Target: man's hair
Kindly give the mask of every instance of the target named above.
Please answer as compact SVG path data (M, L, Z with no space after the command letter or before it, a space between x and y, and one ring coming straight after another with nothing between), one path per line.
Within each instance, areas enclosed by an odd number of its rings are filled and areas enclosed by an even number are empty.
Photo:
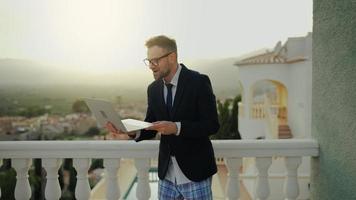
M176 42L175 40L168 37L164 35L159 35L151 38L146 41L145 46L148 48L150 48L154 46L157 46L167 50L170 52L176 52L177 54L177 47Z

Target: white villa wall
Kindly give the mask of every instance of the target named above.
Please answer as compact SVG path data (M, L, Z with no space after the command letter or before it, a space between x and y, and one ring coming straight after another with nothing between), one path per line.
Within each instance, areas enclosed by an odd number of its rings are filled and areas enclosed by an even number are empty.
M246 97L251 97L252 87L257 81L266 80L274 80L280 82L286 87L288 94L288 123L292 131L293 136L296 138L301 138L310 137L311 125L311 74L311 61L307 61L303 62L299 62L294 64L281 64L259 65L250 65L239 68L240 78L244 91L243 95ZM252 103L250 98L244 98L245 112L247 118L249 107L248 103ZM252 126L249 122L247 129L251 130ZM243 123L239 123L239 126L244 126ZM246 129L241 129L242 133Z
M280 82L286 87L288 96L288 123L292 131L293 136L296 138L310 138L311 134L311 117L312 71L312 33L308 33L306 37L301 37L289 38L284 46L286 48L285 55L287 59L300 58L305 58L308 60L289 64L256 64L241 66L239 68L239 76L243 90L242 97L245 108L245 115L246 119L249 119L249 113L252 102L251 96L253 86L256 82L264 80L274 80Z
M304 57L306 52L305 51L306 47L304 42L305 40L305 38L303 37L299 38L288 38L287 43L286 41L287 54L287 58L302 57Z
M239 118L239 131L242 138L243 139L255 139L258 137L265 137L265 124L264 119L255 119Z
M306 107L305 119L306 129L305 134L305 138L311 138L311 134L312 126L311 124L312 120L312 70L312 60L308 60L306 63L307 66L310 66L306 68L306 72L305 76L307 76L308 77L306 81L306 89L305 94L306 92L305 100L306 104L305 109Z
M291 129L292 133L295 138L311 138L311 115L312 81L312 36L310 32L306 38L293 38L289 39L287 43L288 55L292 57L297 56L301 56L307 58L307 60L302 62L298 62L290 65L288 67L290 71L289 77L290 81L290 87L288 91L288 122Z
M312 33L308 33L307 37L305 39L305 51L304 55L305 55L307 59L311 61L312 59Z
M241 81L244 88L249 87L250 90L252 85L258 81L265 80L274 80L278 81L282 83L286 86L287 90L289 90L289 71L287 65L283 64L270 64L268 65L251 65L240 67L239 68L239 77Z
M249 115L250 108L252 101L251 97L253 85L258 81L265 80L275 80L280 82L285 85L288 92L290 87L288 77L290 73L287 66L283 64L275 64L273 65L250 65L239 68L240 79L243 89L243 103L245 107L245 117L243 118L239 117L239 130L241 135L243 139L247 138L250 139L258 137L262 135L267 138L266 133L266 126L264 120L258 120L262 122L257 124L255 119L251 119Z
M290 87L288 91L288 123L292 131L293 136L296 138L301 138L310 137L310 133L311 129L310 124L311 114L310 110L311 100L311 87L309 84L310 80L311 80L308 73L311 69L311 62L300 62L292 64L288 67L290 70Z

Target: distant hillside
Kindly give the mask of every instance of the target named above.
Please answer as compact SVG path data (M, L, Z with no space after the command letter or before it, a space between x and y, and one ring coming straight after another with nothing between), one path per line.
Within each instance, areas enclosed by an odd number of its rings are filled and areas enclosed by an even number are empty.
M49 65L45 65L40 63L28 60L12 59L0 59L0 87L18 85L31 86L38 86L42 87L60 85L80 85L107 86L125 89L134 88L135 90L145 92L148 84L154 80L150 70L138 68L110 71L90 71L83 68L62 68ZM238 68L232 64L236 61L236 58L225 58L227 59L211 60L202 60L187 62L184 63L189 67L202 73L209 75L212 82L215 94L220 98L232 97L239 94Z
M240 93L239 79L238 74L238 67L233 65L237 58L225 58L227 59L211 60L204 60L188 62L187 65L191 66L191 68L209 76L211 80L215 94L220 98L233 97Z
M53 74L50 67L47 67L39 63L34 62L29 60L11 59L0 59L0 84L2 85L21 84L19 85L26 84L32 84L37 83L35 84L50 82L48 81L53 80Z
M148 83L152 80L148 73L143 70L142 71L129 69L125 70L105 71L96 71L88 70L84 68L66 67L60 68L62 67L51 65L47 65L29 60L11 59L0 59L0 85L37 85L41 86L50 85L107 85L130 85L133 87L140 86L141 88L143 82ZM136 77L139 81L135 81Z

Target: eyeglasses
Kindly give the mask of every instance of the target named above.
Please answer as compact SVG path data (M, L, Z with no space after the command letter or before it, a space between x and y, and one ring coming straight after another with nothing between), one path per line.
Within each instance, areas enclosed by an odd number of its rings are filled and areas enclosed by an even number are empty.
M147 67L148 66L151 64L154 66L158 66L159 64L159 62L161 59L166 57L173 53L174 52L170 52L166 54L164 54L164 55L157 58L147 59L149 58L144 59L143 61Z

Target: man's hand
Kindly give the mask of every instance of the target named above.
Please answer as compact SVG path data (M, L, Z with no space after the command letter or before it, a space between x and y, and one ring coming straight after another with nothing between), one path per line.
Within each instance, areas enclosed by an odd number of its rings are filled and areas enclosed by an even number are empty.
M116 127L113 123L109 122L107 122L105 127L109 132L109 138L117 140L127 140L132 138L128 135L130 135L134 137L136 135L135 132L127 132L129 133L124 132L117 128Z
M148 130L155 130L162 135L174 135L176 134L178 130L176 124L176 123L168 121L157 121L152 123L153 125L145 129Z

